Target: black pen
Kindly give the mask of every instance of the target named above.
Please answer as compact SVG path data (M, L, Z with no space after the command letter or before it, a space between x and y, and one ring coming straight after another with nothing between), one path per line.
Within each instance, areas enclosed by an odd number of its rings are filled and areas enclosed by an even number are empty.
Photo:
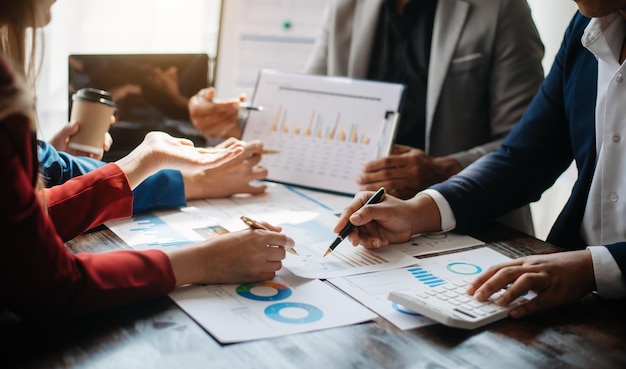
M337 237L329 247L325 253L324 256L328 255L352 232L355 226L349 222L340 232ZM375 204L381 202L384 197L385 193L384 187L381 187L367 200L363 206L366 206L371 204Z
M252 229L256 229L269 230L268 228L262 225L256 221L248 217L242 215L240 218L246 225ZM299 255L295 249L293 248L285 248L286 251L294 255Z
M240 102L238 108L238 109L243 110L262 111L264 110L263 106L256 106L246 102ZM201 95L195 95L195 96L199 101L204 102L209 102L221 104L222 103L229 102L221 99L218 99L208 100Z
M249 110L258 111L263 111L263 106L256 106L246 103L242 103L239 105L239 109Z

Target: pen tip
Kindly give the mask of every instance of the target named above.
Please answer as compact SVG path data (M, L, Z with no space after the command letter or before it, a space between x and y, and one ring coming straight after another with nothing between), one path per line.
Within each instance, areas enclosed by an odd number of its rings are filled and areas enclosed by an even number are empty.
M287 248L287 251L294 255L299 256L299 253L293 248Z
M324 254L323 257L324 257L331 253L332 251L331 247L330 249L329 247Z

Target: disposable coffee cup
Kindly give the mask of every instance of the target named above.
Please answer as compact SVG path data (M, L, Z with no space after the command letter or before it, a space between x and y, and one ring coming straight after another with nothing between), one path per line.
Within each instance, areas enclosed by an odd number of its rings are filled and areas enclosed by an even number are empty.
M73 103L70 117L70 121L78 122L80 127L78 131L75 135L71 136L68 144L69 148L95 154L100 154L103 149L105 135L108 130L111 123L111 117L114 113L116 109L116 105L113 101L110 93L106 91L92 88L83 88L76 92L72 97Z

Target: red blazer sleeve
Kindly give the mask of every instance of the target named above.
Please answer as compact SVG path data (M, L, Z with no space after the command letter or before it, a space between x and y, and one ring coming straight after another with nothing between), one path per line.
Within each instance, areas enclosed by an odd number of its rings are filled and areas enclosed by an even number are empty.
M60 237L66 241L89 229L104 223L109 220L132 216L133 195L125 175L116 164L109 164L84 175L72 179L64 183L45 190L48 213L53 222Z
M0 231L2 235L0 265L0 309L6 308L23 317L30 316L39 317L71 315L91 312L166 294L176 286L172 268L167 256L162 251L120 251L101 254L86 254L74 255L66 250L61 237L50 218L41 206L33 184L38 169L35 144L26 118L18 114L0 119L0 205ZM61 187L50 192L51 214L57 218L57 223L66 236L115 216L124 215L130 209L126 179L117 166L112 165L103 171L79 181L72 182L71 187Z

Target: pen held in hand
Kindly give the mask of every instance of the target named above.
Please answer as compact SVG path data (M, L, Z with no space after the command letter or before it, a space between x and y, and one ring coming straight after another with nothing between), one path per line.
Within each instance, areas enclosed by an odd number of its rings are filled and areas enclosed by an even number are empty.
M257 106L242 102L238 104L238 109L243 110L259 111L263 111L264 110L263 106ZM195 98L200 102L206 102L220 104L229 102L230 101L214 98L216 99L209 100L204 97L205 96L199 95L195 95Z
M353 231L355 227L352 223L348 222L344 228L340 231L336 238L323 255L324 257L331 253L349 234ZM380 203L384 197L385 193L384 187L381 187L368 199L362 207L372 204Z
M269 230L268 228L262 225L256 221L248 217L242 215L240 218L249 228L254 229ZM295 249L293 248L285 248L287 252L289 252L294 255L299 255Z
M245 103L241 103L239 106L239 109L246 110L259 111L263 111L263 106L256 106L249 104Z
M280 150L263 149L260 153L260 154L265 155L277 154L280 153Z

